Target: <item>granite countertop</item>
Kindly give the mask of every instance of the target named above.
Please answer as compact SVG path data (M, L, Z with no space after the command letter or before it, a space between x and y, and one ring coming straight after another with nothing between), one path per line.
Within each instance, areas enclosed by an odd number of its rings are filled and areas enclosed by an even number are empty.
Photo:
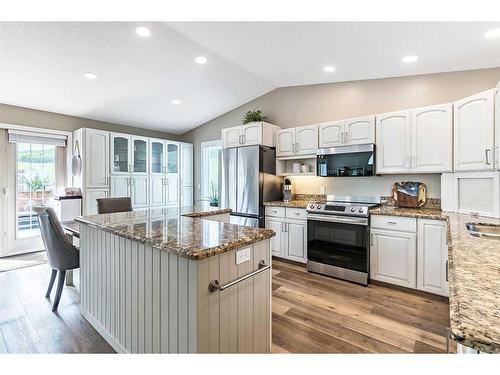
M386 206L382 206L371 210L371 214L378 215L386 215L445 220L448 224L448 240L450 307L450 328L457 342L484 352L495 353L500 353L500 240L480 238L471 236L465 226L469 222L500 225L500 219L495 219L441 211L435 209L419 208L415 209Z
M200 204L192 207L156 208L127 212L77 217L76 221L132 240L140 242L158 249L168 251L193 260L200 260L221 253L229 251L273 237L275 232L268 229L250 227L204 219L208 216L229 213L231 209L214 208L204 204Z

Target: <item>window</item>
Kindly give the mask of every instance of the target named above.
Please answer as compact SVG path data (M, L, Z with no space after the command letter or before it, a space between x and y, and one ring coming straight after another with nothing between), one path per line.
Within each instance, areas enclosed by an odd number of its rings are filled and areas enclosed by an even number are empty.
M219 164L220 152L222 149L222 140L206 142L201 142L201 163L202 171L201 188L202 200L206 200L210 202L210 205L218 206L219 202Z

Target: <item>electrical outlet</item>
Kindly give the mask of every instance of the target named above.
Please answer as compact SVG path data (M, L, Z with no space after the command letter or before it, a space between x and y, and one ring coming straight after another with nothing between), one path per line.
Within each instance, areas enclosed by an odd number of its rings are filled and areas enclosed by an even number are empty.
M325 194L326 189L324 188L326 187L322 186L320 188L320 194Z
M236 252L236 265L237 265L241 264L250 260L250 248L246 248Z

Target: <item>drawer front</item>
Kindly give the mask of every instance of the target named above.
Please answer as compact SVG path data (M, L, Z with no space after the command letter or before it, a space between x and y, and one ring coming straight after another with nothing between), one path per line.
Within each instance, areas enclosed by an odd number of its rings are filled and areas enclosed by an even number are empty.
M286 218L292 219L303 220L307 220L307 213L305 209L297 208L286 208Z
M374 228L399 231L414 232L415 234L417 226L415 218L403 217L393 216L375 215L371 215L371 227Z
M285 217L285 207L266 206L265 210L265 214L266 216L279 217Z

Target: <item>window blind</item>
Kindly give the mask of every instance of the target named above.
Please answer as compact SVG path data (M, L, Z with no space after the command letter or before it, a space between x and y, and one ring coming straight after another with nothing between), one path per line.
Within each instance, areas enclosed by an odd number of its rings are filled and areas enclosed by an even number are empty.
M63 135L43 133L27 131L16 130L8 129L8 139L9 143L24 143L39 144L54 145L60 147L66 147L67 137Z

